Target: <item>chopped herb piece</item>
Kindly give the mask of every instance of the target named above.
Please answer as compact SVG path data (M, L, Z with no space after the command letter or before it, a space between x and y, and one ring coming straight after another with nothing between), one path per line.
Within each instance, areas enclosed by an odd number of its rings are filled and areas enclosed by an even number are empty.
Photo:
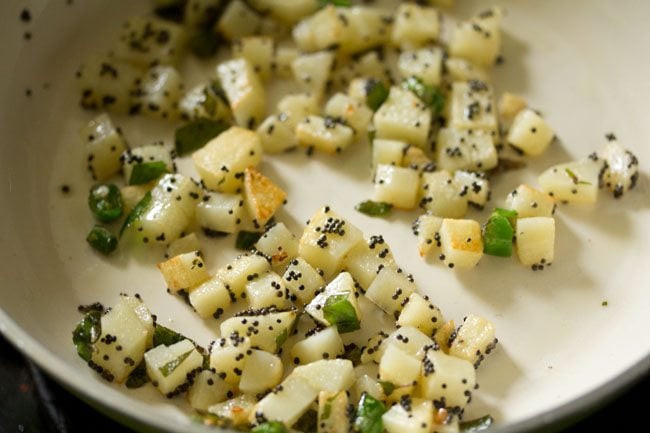
M484 431L488 429L494 422L493 418L489 415L482 416L484 417L459 423L459 433L476 433Z
M580 179L578 177L571 169L567 168L565 170L567 174L572 180L574 184L579 185L591 185L591 183L587 181L578 180Z
M445 103L445 99L443 95L436 87L424 84L419 78L411 76L402 82L402 86L403 88L412 92L424 103L434 111L434 113L438 113L442 112Z
M107 255L113 252L117 247L118 241L117 237L104 227L98 226L94 226L88 234L86 238L89 245L102 254Z
M157 323L155 326L153 338L153 346L156 347L160 345L170 346L181 341L186 339L186 337L179 333Z
M327 399L323 408L322 414L320 417L320 421L323 421L328 420L331 414L332 406L333 401L338 397L338 393Z
M289 332L287 328L286 328L278 335L277 335L275 340L276 344L276 351L280 349L287 339L289 334Z
M149 190L144 196L136 205L131 211L125 220L120 230L119 234L121 237L125 230L129 227L136 221L146 212L150 205L152 200L152 196Z
M146 365L143 360L129 375L126 381L126 387L132 389L139 388L146 384L149 380L146 370Z
M285 425L281 422L277 421L269 421L264 423L260 424L252 429L250 433L287 433L289 432Z
M190 356L194 349L192 349L182 354L160 367L159 366L159 370L165 378L171 374Z
M380 381L379 383L381 386L385 395L389 397L396 388L396 387L393 383L386 381Z
M331 4L331 5L339 7L348 7L352 6L350 0L318 0L320 7L324 7Z
M100 221L106 223L114 221L120 218L123 212L123 205L120 190L115 184L95 184L90 190L88 198L88 205L95 218Z
M368 394L364 392L361 397L358 404L356 417L354 420L353 428L356 433L383 433L383 426L382 415L387 411L383 403Z
M339 333L345 333L354 331L360 329L360 323L355 309L348 299L348 295L344 294L327 297L323 309L324 317L331 325L336 325Z
M517 215L516 211L498 208L496 208L491 215L482 230L484 246L484 253L490 255L501 257L510 257L512 254L512 242L514 234L514 225L512 221Z
M495 208L493 211L493 215L498 215L507 218L512 221L512 219L516 218L518 215L517 211L508 209L500 208Z
M225 122L206 119L200 119L189 123L177 129L175 133L175 146L177 154L181 156L192 152L201 148L209 141L223 132L230 126Z
M246 251L250 251L258 240L259 240L263 233L256 232L240 231L237 236L235 245L237 249Z
M189 38L188 45L193 54L200 58L210 58L216 54L221 41L216 33L209 27L197 29Z
M368 80L365 87L366 93L366 105L374 111L377 111L381 106L387 99L389 95L389 89L381 81L373 80Z
M386 216L390 214L393 207L393 205L389 203L383 202L378 202L370 200L367 200L356 205L355 209L360 212L370 216L377 217Z
M77 350L79 356L86 361L91 361L93 350L93 345L99 338L101 334L101 320L102 312L97 310L89 311L73 330L73 342Z
M152 162L137 163L133 168L129 181L129 185L140 185L145 184L160 177L162 175L168 172L167 165L162 161L150 161Z

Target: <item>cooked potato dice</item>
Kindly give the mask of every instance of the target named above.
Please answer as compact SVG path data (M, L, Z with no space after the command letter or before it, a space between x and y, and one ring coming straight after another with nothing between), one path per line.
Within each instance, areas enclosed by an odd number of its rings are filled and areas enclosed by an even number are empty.
M169 346L160 345L146 352L144 356L146 364L147 374L156 388L164 395L168 398L186 390L189 384L193 379L195 373L200 370L204 359L190 340L186 339Z
M409 146L405 149L404 156L402 161L402 165L419 171L420 172L429 172L435 170L435 165L431 159L427 155L424 150L418 147L413 146Z
M256 226L262 226L271 219L279 207L284 203L286 196L286 192L279 187L270 179L262 174L254 168L249 167L244 170L244 189L245 193L244 198L249 214L253 217L253 221Z
M404 273L401 269L386 268L382 268L366 291L366 297L378 306L388 314L396 317L406 303L408 298L416 289L412 275Z
M189 28L200 28L211 24L211 22L216 18L219 7L223 0L188 0L184 2L179 2L185 4L183 12L183 24ZM166 1L166 3L180 3L173 1ZM156 3L162 3L165 1L160 1Z
M262 158L262 150L260 140L256 133L239 127L232 127L219 135L193 154L192 158L198 172L207 188L217 191L229 193L237 192L243 187L244 173L247 168L257 166Z
M173 292L184 290L188 291L193 288L206 281L209 277L200 254L198 251L182 254L171 258L164 262L158 264L157 267L162 274L167 284L167 287Z
M282 23L276 19L272 17L266 16L262 16L259 32L259 35L273 38L275 40L283 40L287 38L290 34L290 29Z
M376 378L376 374L370 375L365 374L358 377L351 391L351 397L353 401L359 401L364 393L369 395L378 400L382 401L386 399L385 394L381 385Z
M438 168L451 171L462 170L467 170L482 171L489 170L497 166L498 162L498 157L492 134L486 131L451 128L442 128L438 133L437 144L436 142Z
M420 216L414 223L412 227L413 232L418 238L418 250L421 257L425 257L433 250L439 250L440 246L440 236L439 231L442 224L443 218L433 215L427 213Z
M330 117L323 118L318 116L308 116L296 126L296 134L299 144L310 149L315 149L330 154L339 153L346 149L353 142L354 130Z
M289 121L289 117L283 114L271 115L264 120L257 129L257 133L260 138L261 145L265 153L280 153L294 148L298 145L295 133L295 125Z
M123 209L123 214L128 215L133 209L145 196L152 188L152 184L145 184L141 185L127 185L119 189L122 197ZM189 252L194 250L197 248L193 248Z
M416 328L411 326L398 327L399 328L391 333L388 337L383 340L377 354L380 359L389 346L394 346L419 360L423 360L426 349L433 345L433 340Z
M194 251L201 251L201 246L199 240L195 233L191 233L173 241L168 245L166 252L166 257L173 257L181 254L188 253Z
M476 80L481 81L488 81L489 77L486 71L481 67L476 65L471 62L461 58L450 57L450 58L445 59L445 70L451 82Z
M137 179L132 179L133 170L141 170L142 164L146 164L156 162L160 162L164 163L167 172L171 173L175 171L175 166L173 161L171 148L166 146L162 141L154 144L128 149L122 154L121 159L123 163L122 168L126 184L138 184Z
M431 303L427 297L423 297L417 293L412 293L408 299L408 303L403 308L397 321L398 325L405 327L414 327L427 335L433 335L434 331L443 325L443 318L440 309Z
M271 78L272 66L275 48L274 42L272 38L268 37L254 36L256 37L246 37L236 42L233 46L233 57L238 58L245 58L252 65L253 69L261 78L265 82Z
M390 25L388 17L384 12L378 8L359 6L355 6L348 8L338 8L339 19L344 25L343 37L338 48L340 52L349 53L359 53L384 44L388 41L390 34Z
M257 254L250 255L245 254L238 257L229 264L217 271L217 275L224 283L227 289L231 291L237 297L241 297L245 290L246 283L251 281L270 270L270 264L265 256Z
M268 394L256 405L253 413L251 422L254 422L257 417L262 417L267 420L284 422L287 425L293 425L317 398L319 391L312 386L305 377L299 377L292 374L283 381L277 391Z
M619 198L627 191L635 187L639 177L638 159L634 154L620 145L613 134L608 134L608 143L597 155L589 157L592 159L602 158L606 164L602 176L601 181L603 185L612 191L615 198Z
M522 184L514 190L508 194L505 203L505 208L513 210L517 212L517 218L535 217L539 216L544 217L549 217L553 215L555 208L555 200L551 196L544 192L538 190L526 184Z
M414 3L401 3L396 10L391 37L391 40L393 44L402 48L412 48L424 45L437 39L440 29L440 17L438 11L434 8L420 6Z
M179 100L181 96L182 87L182 80L178 71L173 66L162 66L158 65L148 70L144 77L140 86L140 91L134 103L140 105L139 112L156 117L160 117L166 119L173 117ZM135 110L134 106L131 110Z
M554 257L555 231L555 220L551 217L531 217L529 218L518 218L516 224L516 240L517 252L520 262L527 266L532 266L534 270L542 270L545 265L550 265L553 261Z
M507 122L511 121L523 110L527 107L527 103L525 99L519 95L508 92L504 92L499 100L499 115L501 119Z
M219 318L222 316L225 310L232 302L232 294L227 288L224 282L218 277L213 277L190 291L189 296L189 302L201 318L206 319L210 317Z
M433 404L430 400L418 399L405 400L398 404L393 405L387 412L382 415L382 422L387 433L428 433L432 431L434 409Z
M174 23L160 19L147 17L135 17L127 20L122 27L122 31L115 49L116 58L127 61L139 67L144 68L160 65L173 65L177 63L184 49L185 41L184 28Z
M297 317L297 310L279 311L272 309L257 310L246 310L241 312L236 316L228 319L221 323L220 327L221 335L230 335L234 332L249 338L252 347L272 353L277 353L291 333Z
M412 76L419 78L425 84L435 86L439 86L441 82L442 66L443 53L441 49L437 48L423 48L421 49L404 51L400 54L397 65L401 76L405 79Z
M306 261L302 257L298 257L290 261L283 276L284 284L299 301L304 305L308 304L313 298L317 290L325 285L325 281L321 275Z
M362 232L356 227L332 210L329 206L325 206L312 216L304 231L299 244L299 255L314 267L323 271L323 276L330 279L340 267L345 256L363 237Z
M231 420L235 426L248 428L250 426L249 419L250 415L254 412L255 406L258 400L254 396L246 394L242 394L227 401L213 405L209 408L208 412L220 418L225 418Z
M494 64L499 54L501 47L501 34L500 25L502 12L497 8L492 8L467 21L459 23L453 33L449 45L450 54L455 57L465 58L478 65L487 67Z
M428 138L431 121L431 110L424 105L412 92L396 87L391 87L389 97L375 114L374 119L377 138L400 140L422 148L426 148L428 143Z
M334 65L334 54L329 51L323 51L314 53L301 55L294 60L291 65L294 77L297 82L304 91L313 95L317 98L321 98L324 93Z
M332 118L341 119L349 126L353 128L356 137L365 137L369 125L372 119L373 113L365 104L350 97L342 93L337 93L329 99L325 107L325 115Z
M293 79L292 63L300 54L299 50L292 46L284 46L282 47L277 47L274 53L272 68L277 77L285 79Z
M274 307L278 309L285 309L291 307L290 294L283 284L280 276L270 271L248 282L245 289L248 301L251 307L257 309L268 307Z
M305 17L310 15L319 9L319 2L315 0L250 0L249 3L259 11L262 12L268 13L273 17L289 25L293 24Z
M259 78L250 62L245 59L234 59L221 63L217 68L217 74L224 91L230 104L231 110L238 125L245 127L251 128L263 120L266 109L266 92Z
M401 141L393 140L375 139L372 144L372 165L375 169L380 164L386 164L390 165L401 166L406 148L407 149L408 145Z
M318 406L318 426L317 433L348 433L351 429L350 427L351 419L349 415L348 398L347 392L330 393L330 392L323 391L319 393Z
M447 171L438 171L434 172L426 172L422 174L421 187L421 196L420 207L426 210L433 215L451 218L458 218L462 217L466 214L468 205L468 192L457 182L453 178L451 174Z
M454 174L454 181L461 187L461 191L467 191L467 198L469 203L480 209L482 209L489 199L490 197L490 184L485 174L477 172L463 171L456 171Z
M365 241L360 242L355 245L346 256L344 262L344 267L353 277L363 289L367 289L371 284L380 270L384 268L397 268L394 258L389 246L381 235L372 236Z
M200 227L210 233L234 233L239 232L241 221L245 213L243 206L243 196L240 194L225 194L213 192L208 194L204 195L203 200L197 205L196 214L196 220Z
M255 245L255 249L269 257L273 266L282 268L287 265L290 261L298 255L298 242L296 238L283 223L276 223L264 233Z
M224 401L230 396L234 395L235 389L229 384L223 380L215 373L209 370L204 370L197 374L192 385L188 391L188 401L193 409L203 412L207 412L210 407L216 404Z
M296 94L289 94L285 96L278 102L277 107L280 117L286 117L285 121L294 129L297 124L310 115L316 115L320 113L320 109L317 98L310 94L306 93L298 93Z
M471 80L467 82L457 82L453 83L450 98L450 114L449 125L454 128L462 129L483 130L489 133L496 132L498 127L493 91L491 87L485 82L476 80Z
M492 351L496 344L495 331L494 325L489 321L484 318L470 314L464 318L463 322L456 331L456 335L451 344L449 351L449 355L470 361L476 369L488 354Z
M331 326L306 337L305 339L298 342L291 348L291 358L294 364L308 364L323 359L334 359L344 353L344 347L340 336L337 330L336 326Z
M212 84L200 84L191 89L183 95L178 104L178 109L180 118L186 121L191 121L200 119L223 120L230 120L232 116L230 108L221 96L217 95Z
M384 351L386 346L383 346L383 342L390 336L383 331L379 331L378 333L370 337L367 342L362 351L361 355L360 360L362 364L376 363L378 364Z
M508 134L507 141L511 146L527 155L533 156L537 156L544 152L553 140L555 134L546 121L531 109L523 109L514 119Z
M296 376L306 379L311 386L316 389L321 391L338 392L345 391L354 383L355 377L353 364L350 360L344 359L336 359L332 360L319 360L306 365L299 366L295 368L291 376Z
M310 16L299 23L293 28L293 39L297 46L304 52L310 52L328 49L329 47L340 45L347 31L346 26L346 22L339 18L339 12L335 6L328 5L319 11Z
M334 89L341 90L347 89L348 96L360 101L365 102L367 93L366 89L370 80L378 81L388 85L390 78L391 70L385 67L384 61L375 49L363 55L359 59L354 58L344 62L337 63L337 67L333 73L331 79Z
M376 201L389 203L397 208L407 210L414 209L417 203L417 198L420 181L420 176L418 170L408 167L398 167L391 165L381 164L377 166L374 178L374 190L373 199Z
M270 353L253 349L247 359L243 370L239 384L239 390L244 393L253 395L262 393L271 389L282 381L283 367L282 362L279 357Z
M245 365L249 356L252 343L250 339L237 331L224 332L223 325L221 331L222 337L211 344L210 351L210 368L217 373L222 380L231 385L238 385Z
M222 13L220 18L216 26L217 31L227 39L232 41L243 37L257 34L261 25L261 17L243 1L239 0L234 0L229 2L226 8Z
M133 106L133 95L138 93L138 83L142 76L141 70L128 63L109 57L95 57L84 63L77 72L78 83L81 94L80 105L85 109L97 110L99 109L121 114L129 113Z
M595 203L597 199L599 181L599 177L602 169L602 161L584 160L561 164L552 167L543 172L538 179L541 189L552 197L558 202L584 203L586 204Z
M398 386L406 386L411 385L416 381L420 374L420 369L421 363L419 359L401 350L396 345L389 345L384 352L379 365L379 371L380 379Z
M445 218L440 228L441 258L444 256L443 262L449 267L473 268L483 256L483 245L481 228L478 222L471 220L450 219Z
M357 302L358 294L354 282L350 274L346 272L342 272L316 295L309 304L306 305L304 310L308 314L317 322L325 326L336 326L340 333L352 332L359 329L359 323L361 319L361 311ZM332 317L342 320L338 323L334 322L327 313L327 308L332 299L338 300L338 304L335 303L333 308L336 308L336 313Z
M422 365L422 373L420 379L419 393L424 398L444 403L444 405L448 410L456 408L463 409L469 403L476 381L475 369L470 361L444 354L441 350L431 348L427 352Z
M94 180L102 181L108 179L119 172L121 165L121 155L127 149L127 145L123 137L114 126L109 116L105 113L96 117L81 129L80 134L82 138L85 142L87 167Z

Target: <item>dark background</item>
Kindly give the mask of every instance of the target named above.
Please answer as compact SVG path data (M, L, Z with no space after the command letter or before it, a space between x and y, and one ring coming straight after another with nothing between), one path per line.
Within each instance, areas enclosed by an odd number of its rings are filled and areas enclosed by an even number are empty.
M63 389L47 377L33 364L16 351L1 335L0 337L0 433L86 433L91 432L132 433L132 431L103 416ZM635 412L631 409L646 401L650 384L650 377L646 377L621 396L588 418L565 430L566 433L611 431L621 431L621 421Z

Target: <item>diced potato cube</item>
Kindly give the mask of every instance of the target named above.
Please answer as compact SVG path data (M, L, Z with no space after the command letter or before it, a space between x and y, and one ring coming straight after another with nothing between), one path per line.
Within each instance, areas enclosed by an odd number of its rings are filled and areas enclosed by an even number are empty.
M210 317L219 318L222 316L225 310L232 302L232 294L227 288L224 282L218 277L213 277L190 291L189 296L189 302L201 318L206 319Z
M282 23L276 19L272 17L266 16L262 16L259 32L259 35L263 36L270 37L275 40L283 40L287 38L290 34L290 29Z
M285 199L287 194L269 178L263 175L253 167L247 167L244 172L244 201L256 227L266 224L273 216L279 207L283 205Z
M425 84L435 86L439 86L441 82L442 66L443 53L441 49L437 48L421 48L423 49L404 51L400 54L398 61L398 69L403 79L413 76L418 78Z
M184 28L174 23L160 19L147 17L134 17L127 20L122 27L122 31L115 49L115 56L119 59L127 61L141 68L151 67L159 64L164 65L173 65L177 63L184 49L185 41Z
M430 172L435 169L435 165L431 159L427 155L423 149L418 147L413 146L409 146L405 149L404 156L402 161L402 165L417 170L421 172Z
M513 120L517 115L519 113L527 107L527 101L522 97L518 95L508 92L502 94L499 100L499 114L502 119L509 122Z
M430 109L423 104L412 92L396 87L391 87L389 97L374 115L374 122L376 130L376 137L380 138L398 140L423 148L427 147L432 114Z
M505 208L517 211L517 218L538 217L549 217L553 215L555 208L555 200L551 196L544 192L538 190L526 184L522 184L509 193L505 201Z
M346 392L332 393L324 391L319 393L318 406L318 426L317 433L347 433L351 430L350 427L351 419L349 415L348 400L348 395Z
M255 406L257 402L257 398L254 396L246 394L242 394L227 401L213 405L208 410L208 412L220 418L231 420L235 426L242 427L246 425L247 429L250 425L249 420L250 415L254 413Z
M369 395L378 400L382 401L386 399L385 394L381 385L376 379L376 375L369 375L365 374L359 377L358 377L351 391L351 397L353 401L359 401L364 393Z
M493 137L490 132L478 130L472 130L452 128L442 128L438 133L437 144L436 142L438 168L451 171L462 170L474 170L482 171L489 170L497 166L498 162L498 157Z
M507 139L508 144L509 144L527 155L533 156L537 156L544 152L553 140L555 134L546 121L531 109L523 109L514 119L509 131Z
M349 126L353 128L356 137L365 137L369 125L372 119L373 113L365 104L350 97L342 93L338 93L330 98L325 107L325 115L334 118L341 119Z
M408 298L416 289L413 277L399 269L396 270L392 268L387 267L381 269L366 292L366 297L378 306L388 314L393 315L397 318L399 313L407 302Z
M359 6L355 6L347 8L338 8L338 18L343 24L345 30L340 44L338 50L344 53L359 53L385 44L388 40L390 36L390 27L389 16L385 14L382 10L378 8Z
M316 115L320 113L320 108L317 98L310 94L306 93L298 93L296 94L289 94L285 96L278 102L277 107L279 113L280 120L285 121L294 129L302 120L310 115ZM282 120L283 115L286 119Z
M293 79L292 63L300 54L298 49L292 46L286 47L277 47L274 53L274 59L272 65L273 70L279 78L288 79Z
M543 269L544 265L548 265L552 263L554 258L555 230L555 220L551 217L530 217L528 218L518 218L516 224L516 243L518 256L521 263L528 266L533 266L534 270Z
M294 60L291 65L294 77L297 82L304 91L312 94L317 98L322 98L334 64L334 54L328 50L314 53L301 55Z
M418 191L420 183L420 176L418 170L408 167L399 167L391 165L381 164L377 166L374 178L374 190L373 199L376 201L389 203L397 208L408 210L412 209L416 206Z
M165 280L168 288L173 292L184 290L188 291L193 288L206 281L209 277L200 254L198 251L182 254L171 258L157 265Z
M232 332L225 332L222 326L222 337L211 344L210 351L210 368L214 370L222 380L229 384L234 385L238 384L250 353L252 341L234 329Z
M496 8L492 8L467 21L459 23L454 30L449 46L450 54L455 57L461 57L481 66L490 66L495 63L501 48L501 35L500 24L502 15L500 9Z
M451 174L447 171L438 171L434 172L426 172L422 174L421 187L421 196L420 207L426 210L432 215L451 218L458 218L462 217L466 214L468 205L468 192L457 182L453 178Z
M262 147L265 153L280 153L294 148L298 145L295 133L295 125L288 121L289 117L283 114L273 115L268 117L261 123L257 129L257 133L260 138Z
M201 251L201 246L199 240L195 233L191 233L187 235L175 240L171 242L167 248L166 253L166 257L173 257L181 254L188 253L194 251Z
M349 146L353 142L354 130L330 117L324 118L312 115L307 117L296 126L296 134L299 144L304 147L321 151L329 154L340 153Z
M557 201L588 204L596 202L598 193L599 179L602 168L602 161L584 160L561 164L552 167L543 172L538 179L541 189Z
M416 292L410 295L408 302L403 308L397 321L398 325L405 327L414 327L427 335L433 335L434 331L443 325L443 318L440 309L431 303L427 297L423 297Z
M371 80L389 84L391 71L385 66L384 61L375 49L361 56L358 60L352 59L342 63L338 63L331 80L334 88L338 90L347 90L348 95L353 98L360 101L365 102L367 93L366 88Z
M167 119L173 117L183 88L181 76L177 70L171 66L162 66L158 65L148 70L144 77L140 86L141 93L139 93L135 103L140 105L139 112L153 116L158 116Z
M290 261L283 276L284 284L299 301L303 304L308 304L313 298L317 290L325 285L325 281L321 275L306 261L302 257L298 257Z
M320 5L317 0L250 0L249 3L259 11L263 12L266 11L273 17L287 24L291 25L317 11Z
M77 72L78 83L81 94L80 104L84 109L99 110L106 110L120 114L125 114L130 112L133 106L133 95L138 92L138 83L142 76L141 70L128 63L109 57L95 57L84 63Z
M432 431L434 409L433 404L430 400L418 399L411 399L407 405L405 401L401 403L393 405L382 417L382 422L384 427L388 433L428 433Z
M183 12L183 24L189 28L199 28L210 24L211 21L216 17L220 4L223 3L222 0L188 0L180 3L186 3ZM167 3L178 3L174 1L167 1Z
M461 191L467 191L467 198L469 203L481 209L482 209L489 199L490 197L490 184L485 174L479 172L463 171L456 171L454 174L454 181L461 187Z
M223 120L230 120L232 116L230 108L219 95L218 96L212 84L201 84L194 87L182 96L178 104L178 109L181 119L188 121L192 121L200 119Z
M196 220L200 227L208 232L223 233L234 233L239 232L241 221L245 213L243 206L243 196L240 194L228 194L212 192L204 196L203 200L197 205L196 214Z
M469 268L474 267L483 256L483 244L480 224L473 220L450 219L445 218L440 228L441 256L444 256L443 262L449 267Z
M229 40L234 40L242 38L246 36L255 35L258 31L261 24L261 17L242 0L234 0L229 2L226 8L222 13L216 27L219 33Z
M493 324L484 318L470 314L464 318L463 322L456 331L456 335L451 344L449 351L449 355L470 361L476 369L484 359L486 355L490 353L496 345L497 341L495 337L495 328Z
M450 97L450 114L449 125L454 128L462 129L483 130L489 133L496 132L498 127L493 91L491 87L485 82L476 80L471 80L467 82L456 82L452 84L452 91Z
M246 168L257 166L262 158L262 150L260 140L256 133L239 127L232 127L219 135L193 154L192 159L206 187L216 191L231 193L236 192L242 188Z
M297 317L297 310L279 311L272 309L264 309L259 311L253 310L248 310L241 312L236 316L225 320L220 326L221 335L231 335L234 331L249 338L252 347L272 353L277 353L291 333Z
M627 191L635 187L639 177L638 159L634 154L620 145L613 134L608 134L608 144L595 156L591 156L592 159L602 158L606 164L602 173L601 181L603 185L612 191L615 198L619 198Z
M421 257L425 257L433 250L439 250L441 244L439 231L442 224L443 218L433 215L427 213L420 216L414 223L412 227L414 233L418 238L418 250Z
M234 395L235 389L229 384L223 380L215 373L209 370L204 370L197 374L192 385L188 391L188 400L192 408L205 413L211 406L224 401L230 396Z
M156 162L160 162L164 163L168 173L172 173L176 170L172 156L171 149L162 142L153 144L129 149L122 154L121 159L123 163L122 168L126 184L132 183L131 175L138 165Z
M384 352L379 365L379 373L381 381L386 381L398 386L404 386L411 385L416 381L420 374L421 363L419 359L401 350L396 345L389 345Z
M298 255L298 242L295 236L288 229L282 222L275 224L264 233L255 245L256 250L270 257L271 263L274 267L284 267L287 263Z
M429 349L422 364L422 373L420 379L419 393L424 398L440 402L448 409L458 408L463 409L469 403L476 381L475 369L470 361L444 354L441 350Z
M244 393L255 395L267 391L271 389L282 381L283 367L282 362L279 357L270 353L253 349L247 359L242 374L239 384L239 390Z
M257 254L250 255L245 254L238 257L229 264L217 271L217 275L224 283L227 289L231 291L235 296L240 297L244 293L247 282L251 281L270 270L270 264L265 256Z
M391 37L393 44L402 48L409 48L418 47L437 40L440 29L440 17L438 11L434 8L420 6L414 3L401 3L396 10Z
M372 165L374 169L380 164L386 164L398 166L402 165L405 150L407 149L408 145L404 142L395 140L375 139L372 144Z
M332 210L329 206L325 206L312 216L304 231L299 244L299 255L315 268L322 270L324 278L331 278L340 267L346 254L362 239L363 235L359 229Z
M170 346L160 345L146 352L144 356L146 364L147 374L157 388L161 393L169 398L185 390L192 379L196 371L200 370L204 359L190 340L185 339Z
M299 23L294 27L292 32L294 41L300 50L306 52L310 52L328 49L329 47L340 45L347 31L346 27L349 23L339 18L339 12L334 5L328 5L319 11L310 16Z
M292 374L281 383L278 391L267 394L255 407L254 413L251 414L254 422L258 416L270 421L279 421L292 426L317 398L319 391L310 384L306 378L297 376Z
M281 277L274 272L270 271L251 281L246 284L246 293L248 301L252 308L257 309L268 307L274 307L279 309L283 309L291 307L290 295L288 291L282 283Z
M489 77L486 71L481 67L461 58L450 57L450 58L445 59L445 69L451 82L476 80L481 81L488 81Z
M217 74L224 91L230 104L231 110L238 125L245 127L251 128L263 120L266 110L266 92L259 78L250 62L245 59L233 59L222 63L217 68Z
M268 81L271 77L271 72L275 48L273 39L269 37L253 36L255 37L245 37L238 41L233 46L233 57L238 58L238 57L247 59L252 66L254 71L260 76L263 81Z
M323 359L334 359L344 353L344 347L340 336L337 330L336 326L332 326L308 336L294 345L291 350L291 358L294 364L308 364Z
M361 311L357 302L358 294L354 282L350 274L346 272L342 272L316 295L310 303L305 306L305 312L311 316L315 321L325 326L331 326L336 325L340 333L349 332L356 330L358 326L353 330L350 323L330 323L325 313L325 308L330 297L342 298L349 303L348 307L352 307L354 316L352 319L356 319L357 323L361 321Z
M85 142L87 167L94 180L102 181L108 179L119 172L121 165L121 155L127 148L126 142L118 130L113 125L109 116L105 113L96 117L81 129L80 134Z
M344 262L344 268L349 272L362 288L367 289L372 283L379 271L384 268L397 268L394 258L389 246L381 235L371 237L365 241L357 243L346 256Z
M321 391L338 392L347 390L355 381L354 367L351 361L346 359L335 359L333 360L321 360L313 362L309 364L296 367L290 377L295 376L306 379L311 386L316 389Z

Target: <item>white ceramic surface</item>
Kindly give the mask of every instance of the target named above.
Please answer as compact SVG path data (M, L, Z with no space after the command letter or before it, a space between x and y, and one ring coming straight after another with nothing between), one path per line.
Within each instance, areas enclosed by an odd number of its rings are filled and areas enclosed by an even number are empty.
M401 265L414 274L419 285L441 307L446 316L458 320L471 311L493 319L501 343L478 371L480 386L467 417L490 412L505 429L533 428L584 408L648 369L650 348L650 266L650 191L646 168L650 162L650 124L647 119L647 103L650 90L647 19L650 15L650 2L593 0L505 0L495 2L506 6L504 53L506 62L493 71L497 88L521 93L547 116L560 138L543 157L531 162L528 168L497 180L491 202L497 206L508 191L524 180L534 182L535 174L550 165L583 156L603 145L606 132L615 132L622 143L638 154L643 172L637 189L619 201L604 192L594 207L560 206L557 216L556 260L550 269L535 273L512 260L485 257L474 271L453 271L419 260L409 226L415 214L397 214L386 220L368 218L354 211L354 205L371 194L367 146L358 146L335 158L318 155L310 159L302 153L266 158L261 168L289 191L289 202L279 219L296 229L319 207L327 202L369 234L384 233ZM177 328L204 344L215 337L215 322L200 320L181 300L165 294L165 284L153 265L158 260L120 249L109 261L94 254L83 240L92 220L84 202L91 182L85 172L78 128L93 115L78 108L72 80L80 60L99 48L107 49L123 18L147 10L148 2L109 1L11 1L0 3L0 133L0 189L2 208L0 215L0 331L60 381L111 410L167 431L193 431L184 411L149 388L133 391L101 381L77 356L71 343L71 331L79 317L75 306L99 300L110 306L120 292L140 293L163 324ZM153 121L116 119L132 143L146 143L157 138L170 142L173 128ZM232 238L210 242L206 250L208 266L213 270L234 255ZM456 15L463 16L487 6L488 2L458 0ZM26 4L34 16L30 23L21 22L18 15ZM190 66L194 77L207 76L196 63ZM70 184L73 193L64 197L58 188ZM25 30L33 34L29 42L23 39Z

